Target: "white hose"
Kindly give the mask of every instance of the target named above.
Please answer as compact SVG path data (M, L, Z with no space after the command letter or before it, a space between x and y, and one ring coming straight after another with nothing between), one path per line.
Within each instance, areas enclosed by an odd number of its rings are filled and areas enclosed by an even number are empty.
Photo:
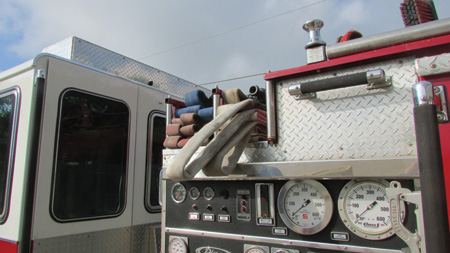
M247 134L251 129L249 126L250 121L256 121L256 115L255 110L249 110L238 113L240 111L246 109L253 108L253 99L248 99L236 104L226 105L224 109L218 116L196 133L180 151L174 159L168 166L166 173L169 178L176 181L183 181L191 179L201 170L206 167L215 156L220 156L224 157L233 146L239 143L246 135L242 133L248 128ZM202 144L206 140L218 129L234 116L235 116L219 134L207 145L199 156L188 164L191 158ZM208 171L215 174L220 172L213 172L216 168L209 167ZM217 160L212 164L220 164ZM232 157L236 157L235 151L233 153ZM230 172L230 167L225 170ZM248 125L243 129L244 124ZM223 148L225 150L220 152ZM242 146L242 144L237 146Z

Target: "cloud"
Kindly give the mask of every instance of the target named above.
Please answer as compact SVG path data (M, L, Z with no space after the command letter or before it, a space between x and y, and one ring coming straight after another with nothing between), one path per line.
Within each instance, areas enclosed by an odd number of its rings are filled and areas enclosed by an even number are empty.
M324 40L329 44L334 44L337 37L352 29L359 29L365 36L397 29L403 27L399 9L401 1L383 0L314 0L292 1L285 0L247 1L232 0L222 1L200 0L196 1L112 0L67 0L63 1L45 0L1 0L0 5L0 39L3 39L2 48L8 48L14 57L27 60L35 56L45 47L73 35L132 58L137 59L164 71L196 83L204 83L229 78L300 66L306 64L305 45L308 41L308 35L300 28L307 20L318 18L324 20L325 25L321 33ZM449 17L450 0L435 0L440 18ZM255 83L254 79L242 79L239 83ZM146 57L161 52L165 52L151 57ZM220 85L229 86L228 82Z

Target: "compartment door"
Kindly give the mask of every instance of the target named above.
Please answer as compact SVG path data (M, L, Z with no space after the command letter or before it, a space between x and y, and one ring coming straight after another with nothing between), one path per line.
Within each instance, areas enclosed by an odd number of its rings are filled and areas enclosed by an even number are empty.
M49 61L45 93L36 191L32 238L34 252L129 252L131 248L132 195L133 188L137 101L137 85L124 79L62 60L49 57Z

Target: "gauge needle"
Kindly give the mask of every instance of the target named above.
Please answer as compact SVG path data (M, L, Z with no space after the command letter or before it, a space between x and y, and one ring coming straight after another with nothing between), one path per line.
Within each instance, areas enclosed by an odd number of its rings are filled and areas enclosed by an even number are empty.
M363 214L372 209L373 209L373 208L377 203L377 201L373 201L358 217L355 221L356 222Z
M303 208L307 206L311 201L308 199L307 199L298 210L293 213L292 215L294 215L298 212Z

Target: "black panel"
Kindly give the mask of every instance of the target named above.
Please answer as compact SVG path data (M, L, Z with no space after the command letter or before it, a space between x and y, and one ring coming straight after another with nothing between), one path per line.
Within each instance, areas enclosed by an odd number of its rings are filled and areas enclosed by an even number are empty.
M240 181L194 181L182 182L188 191L193 186L198 187L201 193L207 187L211 187L215 192L215 197L210 201L206 200L202 193L199 199L193 200L188 196L183 203L177 204L171 199L170 190L174 182L167 180L166 221L166 227L188 229L242 235L246 235L266 237L281 239L299 240L311 242L333 244L340 244L364 247L371 247L381 249L394 249L399 250L407 246L402 240L395 235L387 239L376 241L366 240L355 235L345 227L338 213L337 204L339 193L348 180L324 180L320 181L328 190L333 200L334 209L332 218L327 227L315 235L300 235L288 229L288 235L273 235L271 226L256 226L256 216L255 183L273 183L275 187L275 207L280 189L288 181ZM264 245L275 247L281 247L280 245L250 242L243 242L236 240L215 239L202 237L180 235L188 238L191 252L200 246L212 246L235 252L243 252L243 244ZM238 220L236 214L238 190L249 190L251 195L250 203L251 217L250 221ZM405 224L410 231L416 231L416 218L414 212L414 206L410 207L407 206ZM331 232L341 232L349 234L349 241L337 241L331 239ZM218 222L216 217L220 214L229 214L232 222L226 223ZM276 222L275 227L286 227L276 208ZM202 221L203 213L215 214L215 221ZM200 213L200 220L188 220L190 211ZM413 181L400 181L403 187L412 189ZM166 246L168 243L168 234L166 234ZM314 249L310 252L322 252Z

